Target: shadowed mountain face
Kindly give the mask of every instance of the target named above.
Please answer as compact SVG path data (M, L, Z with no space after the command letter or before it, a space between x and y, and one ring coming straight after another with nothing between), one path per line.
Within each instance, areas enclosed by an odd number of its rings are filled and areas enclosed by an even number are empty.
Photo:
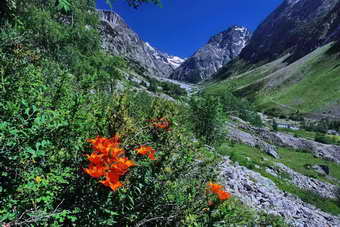
M238 56L241 51L247 44L251 36L251 32L247 28L238 26L235 26L212 37L205 46L199 49L193 56L188 59L179 67L174 71L170 77L173 79L185 81L194 83L210 77L210 76L218 71L223 65L227 63L231 60Z
M288 52L293 55L287 61L292 62L321 46L335 39L340 35L339 15L340 7L340 0L285 0L271 15L267 17L254 33L249 43L240 54L240 58L251 63L266 62L273 60Z
M184 60L178 57L169 55L158 50L147 43L140 39L138 35L132 30L128 26L119 15L111 11L98 11L100 15L102 27L102 31L103 47L112 54L125 57L125 58L142 66L151 76L168 77Z

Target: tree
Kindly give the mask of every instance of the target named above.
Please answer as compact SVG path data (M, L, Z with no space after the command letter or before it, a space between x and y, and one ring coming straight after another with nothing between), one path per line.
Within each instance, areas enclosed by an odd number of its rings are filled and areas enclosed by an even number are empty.
M137 8L143 4L144 3L152 3L158 5L160 4L160 0L127 0L128 4L133 7L136 8ZM106 0L108 1L110 0Z
M160 0L126 0L131 7L136 8L140 7L142 4L147 3L152 3L158 5L162 4ZM116 0L104 0L110 5Z
M274 119L272 123L272 127L274 131L278 131L278 125L275 119Z
M3 0L1 1L0 2L0 24L1 24L8 18L13 16L13 11L15 10L16 6L16 1L14 0Z

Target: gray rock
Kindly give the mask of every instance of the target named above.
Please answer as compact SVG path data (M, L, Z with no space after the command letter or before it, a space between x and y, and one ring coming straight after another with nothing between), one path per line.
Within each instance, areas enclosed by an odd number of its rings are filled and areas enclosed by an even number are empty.
M318 173L325 176L328 175L329 175L329 167L325 165L314 165L310 167L312 168L312 169Z
M207 44L198 50L194 55L189 58L179 67L174 71L170 77L173 79L196 83L207 78L208 78L218 71L221 67L230 61L238 56L241 51L247 44L251 36L251 32L247 28L240 26L233 26L227 30L220 33L214 36L209 40Z
M302 138L297 138L291 135L278 132L271 132L265 129L257 128L253 128L257 135L266 141L275 145L285 147L291 148L297 150L309 152L313 153L317 157L323 159L332 161L340 163L340 146L324 144Z
M244 124L238 123L237 126L238 128L228 126L232 132L228 132L232 135L238 135L244 139L239 141L250 145L248 141L254 141L254 137L263 141L268 144L277 145L275 146L285 147L306 152L311 152L315 157L340 163L340 146L324 144L310 140L295 137L292 135L279 132L273 132L266 128L259 128L252 126L249 124ZM242 133L238 132L241 130L245 130L248 133L241 131ZM253 139L248 139L252 137Z
M336 199L337 195L338 187L334 185L327 183L321 181L316 179L305 176L293 170L281 163L276 163L275 166L277 168L278 172L283 172L289 175L291 179L290 178L291 183L304 190L312 191L313 192L325 198Z
M240 58L243 60L253 62L260 62L271 61L283 55L289 51L292 55L290 62L294 61L321 46L336 39L340 34L340 4L339 0L284 0L280 6L267 17L255 31L248 45L241 51Z
M277 173L276 172L276 171L271 168L266 168L265 171L270 174L276 177L278 177Z
M153 76L163 77L167 77L185 60L178 57L169 55L158 50L142 40L140 38L125 22L119 15L111 11L98 10L101 20L102 46L109 52L114 55L122 56L131 61L131 64L139 64L145 72Z
M239 166L235 166L228 158L226 158L219 166L219 179L224 185L227 191L231 192L233 195L238 197L248 205L258 210L261 210L267 213L283 216L287 222L293 226L302 227L340 226L340 218L326 213L311 205L304 202L295 196L280 190L276 186L270 179L266 178L255 172Z
M254 147L258 147L260 150L277 159L279 159L280 158L277 152L277 151L276 147L272 145L267 143L263 140L262 139L247 132L245 132L236 128L237 127L228 126L228 133L227 137L232 140L235 141Z

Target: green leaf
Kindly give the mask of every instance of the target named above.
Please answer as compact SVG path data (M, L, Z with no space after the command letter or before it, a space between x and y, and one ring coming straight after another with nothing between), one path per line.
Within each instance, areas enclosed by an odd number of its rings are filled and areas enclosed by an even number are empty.
M69 0L59 0L58 3L58 7L57 5L58 10L64 10L66 12L70 11L71 7L71 2L70 4Z

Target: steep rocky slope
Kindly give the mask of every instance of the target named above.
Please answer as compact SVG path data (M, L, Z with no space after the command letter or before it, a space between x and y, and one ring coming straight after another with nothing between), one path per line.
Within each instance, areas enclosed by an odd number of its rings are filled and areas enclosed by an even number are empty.
M213 74L225 64L231 60L238 56L241 51L247 44L251 36L251 32L247 28L238 26L233 26L227 30L213 36L204 47L200 48L195 54L184 62L180 67L175 70L170 77L173 79L186 81L191 82L197 82L210 77Z
M336 204L339 194L340 175L338 171L340 153L339 146L332 146L333 152L327 152L331 146L300 138L284 133L273 131L266 127L261 128L255 127L235 116L226 124L228 138L234 143L232 150L226 151L224 159L219 166L219 177L227 189L248 205L264 212L284 217L286 222L293 226L340 226L339 210L333 213L333 208L325 208L330 204ZM322 166L328 169L327 173L318 171L317 166ZM325 157L332 154L333 158Z
M160 51L153 47L148 43L141 40L139 36L132 30L129 27L119 15L111 11L105 11L99 10L102 25L101 29L102 31L103 47L111 53L111 54L125 57L125 58L142 66L147 72L153 76L164 77L168 77L184 60L179 57L169 55Z
M329 214L320 210L313 206L303 201L299 198L289 193L280 190L271 179L269 179L254 171L250 170L245 167L233 164L227 157L224 162L220 166L220 178L228 190L238 197L244 202L255 209L261 210L267 213L283 216L286 222L295 227L302 227L306 226L310 227L331 226L340 226L340 218Z
M286 53L292 53L292 55L287 61L292 62L310 52L316 48L329 42L335 39L340 30L339 20L340 16L339 12L340 8L339 0L285 0L272 14L268 16L256 30L249 43L240 54L240 58L252 63L257 63L263 61L271 61L281 56Z

